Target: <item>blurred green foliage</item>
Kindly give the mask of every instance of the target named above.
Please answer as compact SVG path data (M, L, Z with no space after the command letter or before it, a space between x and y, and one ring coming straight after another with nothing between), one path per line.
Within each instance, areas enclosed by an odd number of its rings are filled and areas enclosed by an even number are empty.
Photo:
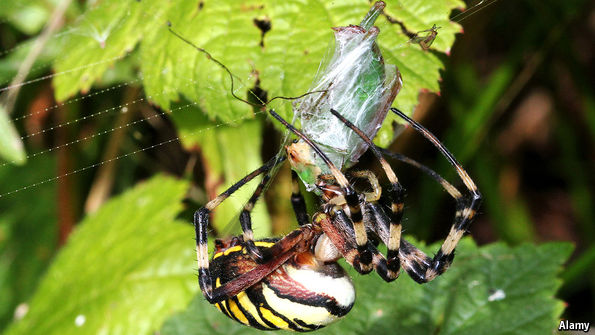
M8 324L13 315L16 306L30 298L37 285L39 277L44 271L57 247L57 238L58 220L55 201L56 187L51 184L45 184L37 188L35 194L36 200L33 204L30 200L31 195L26 193L15 194L14 196L3 198L0 202L0 210L2 214L0 218L0 291L0 324L4 325ZM0 178L3 190L20 188L23 184L28 185L36 183L40 178L44 179L52 177L55 164L55 159L49 155L37 160L35 165L28 164L22 167L10 166L3 166L0 172Z
M181 207L181 201L187 188L186 182L158 176L122 196L107 203L96 213L87 217L80 225L80 229L71 235L67 246L61 250L30 303L30 311L24 319L8 330L7 334L96 334L102 332L136 334L148 333L159 326L171 310L183 308L196 290L192 267L187 266L193 262L193 250L178 241L187 239L193 233L191 227L184 222L175 222L175 217Z
M33 66L9 120L0 116L0 129L16 128L21 138L10 131L0 132L0 144L23 140L28 157L25 166L12 166L26 154L2 145L0 167L0 331L12 322L9 333L98 333L147 333L160 329L163 334L185 333L206 327L231 333L251 332L231 322L197 296L185 312L178 315L197 291L191 227L181 223L190 221L191 212L276 153L281 136L261 111L231 99L228 74L206 57L168 32L166 23L228 66L235 76L235 93L245 97L250 88L274 96L296 96L306 91L329 44L332 26L358 23L371 4L365 1L306 1L283 3L272 1L125 1L73 2L63 18L63 28L49 40ZM481 244L498 240L504 242L477 248L469 239L464 242L450 271L434 282L421 287L405 277L391 285L381 284L376 276L355 276L359 304L339 325L329 327L326 332L367 332L384 329L399 329L409 333L478 333L474 327L485 327L491 333L542 333L554 327L563 305L552 297L561 283L554 278L571 249L565 244L530 245L545 240L572 240L577 248L563 276L561 298L569 304L564 316L572 321L592 321L595 316L595 231L594 190L595 97L592 83L595 48L588 18L595 13L587 1L488 1L459 15L450 14L462 1L389 0L385 14L379 21L379 44L388 62L399 65L405 84L394 105L417 117L441 138L477 182L486 200L470 234ZM3 95L59 0L0 1L0 81ZM437 241L447 235L454 206L437 184L417 171L394 164L408 192L405 228L420 240ZM287 170L281 170L253 218L258 236L285 233L296 223L288 207L290 187ZM407 131L390 147L422 161L452 181L457 176L432 147ZM217 209L214 216L214 235L238 231L236 216L255 183ZM434 24L441 27L430 52L408 42L409 34L430 28ZM389 117L376 141L386 147L393 140L393 119ZM276 103L271 105L290 119L290 103ZM501 302L486 299L499 288L507 294ZM104 204L108 195L125 193ZM519 324L505 324L511 314ZM454 39L462 24L466 33ZM153 176L164 172L179 178Z
M21 140L8 115L3 106L0 106L0 157L14 164L21 165L25 163L26 159L26 155Z

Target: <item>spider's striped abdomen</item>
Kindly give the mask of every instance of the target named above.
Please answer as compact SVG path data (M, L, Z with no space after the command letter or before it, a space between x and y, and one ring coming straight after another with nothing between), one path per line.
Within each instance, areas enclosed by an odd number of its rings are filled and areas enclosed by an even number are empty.
M263 330L285 329L304 332L321 328L337 320L348 313L352 307L355 299L355 291L349 277L339 264L333 262L325 264L316 260L311 252L307 252L295 256L256 284L232 298L215 304L218 309L229 317L243 324ZM258 265L248 255L245 249L239 245L218 249L210 265L213 282L218 287L249 271ZM257 241L255 245L264 251L275 243L270 241Z

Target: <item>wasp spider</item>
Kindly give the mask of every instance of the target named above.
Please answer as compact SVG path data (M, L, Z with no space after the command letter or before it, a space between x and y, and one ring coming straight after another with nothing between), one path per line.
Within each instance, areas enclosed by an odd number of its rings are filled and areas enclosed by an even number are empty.
M372 187L372 192L356 192L343 172L337 169L315 143L273 111L269 113L300 138L327 166L332 174L316 176L321 203L319 211L310 220L294 172L292 201L300 227L278 240L253 241L250 212L270 179L268 172L288 158L291 164L314 164L305 159L303 148L296 150L295 146L288 146L286 155L274 158L236 183L194 214L200 286L205 298L234 320L259 329L287 329L299 331L309 331L323 327L345 315L353 306L355 295L350 279L336 262L341 257L360 274L376 271L383 280L390 282L397 278L402 267L418 284L428 282L446 271L452 262L456 245L466 231L478 208L481 197L474 183L463 168L433 134L398 110L390 109L437 147L455 169L469 192L465 195L432 170L408 158L376 147L366 135L336 111L330 110L342 123L363 139L379 160L390 184L383 192L375 175L369 171L346 172L352 177L366 179ZM393 170L383 156L387 155L419 168L437 181L456 200L456 211L452 227L441 247L432 258L401 237L401 219L403 211L403 191ZM210 212L240 187L261 174L265 176L239 216L244 235L225 241L217 241L214 258L209 262L207 235ZM372 241L380 241L387 246L387 256L382 255ZM389 201L379 201L386 196Z

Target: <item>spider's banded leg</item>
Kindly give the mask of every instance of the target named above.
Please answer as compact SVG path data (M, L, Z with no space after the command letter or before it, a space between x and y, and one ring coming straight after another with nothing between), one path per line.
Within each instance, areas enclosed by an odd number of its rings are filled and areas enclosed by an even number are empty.
M244 206L239 217L242 230L244 243L248 251L250 256L254 261L263 262L265 257L260 250L254 245L254 235L252 229L251 213L255 206L255 205L262 193L267 187L271 179L271 171L277 166L285 160L285 156L275 156L276 161L267 172L248 201Z
M455 200L463 197L459 190L443 178L442 176L426 166L404 155L397 153L392 152L386 149L381 148L377 147L383 154L392 158L398 160L414 167L420 170L428 175L442 186Z
M444 272L450 265L454 257L454 251L456 246L468 228L471 221L475 215L481 200L481 196L475 184L455 158L435 136L425 128L415 121L408 117L396 108L390 108L393 112L402 118L434 145L455 169L468 190L469 194L465 196L454 195L456 202L456 212L453 224L449 233L437 254L431 259L426 256L419 250L411 245L401 248L400 253L405 259L404 267L413 279L420 283L427 282Z
M351 172L350 175L360 178L365 178L373 188L373 192L365 193L365 202L361 205L368 210L364 212L364 222L367 229L374 232L382 241L386 245L390 245L389 237L390 221L382 208L375 203L382 197L382 189L376 176L370 170L362 170L364 171ZM399 259L393 260L397 264L392 263L390 269L385 257L377 250L376 245L370 245L372 252L374 269L384 281L391 282L398 278L400 271L399 272L400 263ZM383 219L381 222L377 217L381 215ZM384 226L377 226L379 222ZM370 217L371 212L375 217Z
M390 220L382 208L375 203L370 202L366 206L367 210L366 214L371 213L373 218L367 218L367 228L375 232L385 244L388 244ZM443 187L452 197L456 199L461 197L461 193L456 188L434 171L412 159L400 154L391 152L385 149L377 148L386 155L404 162L418 168L440 183ZM432 259L428 257L422 252L404 239L401 239L400 252L401 261L405 261L403 267L407 270L414 267L421 268L431 263Z
M426 282L420 281L418 273L425 271L432 265L432 259L403 238L400 249L401 259L403 262L403 266L412 278L419 282ZM461 198L462 196L458 189L456 188L437 173L431 169L408 157L397 153L393 153L385 149L377 148L386 155L417 168L421 170L435 180L456 200ZM383 241L388 241L388 218L381 208L372 203L367 205L368 209L374 214L374 218L377 224L372 226L376 233L380 236Z
M380 162L383 169L390 183L389 187L386 191L391 202L389 237L387 244L387 263L390 276L398 277L400 267L399 252L402 228L401 221L403 215L404 203L403 204L404 190L395 173L381 153L365 133L336 111L331 108L330 112L352 130L369 145L369 147Z
M300 138L313 149L324 162L341 188L346 202L350 211L350 219L353 223L354 232L356 240L358 253L356 263L359 266L353 266L359 273L369 273L372 269L372 253L369 249L367 235L363 221L363 217L358 195L352 187L345 176L315 144L306 136L272 110L268 112L289 130Z
M304 198L300 191L299 180L296 172L292 170L292 190L291 201L293 209L295 213L298 224L302 226L309 223L309 219Z
M212 304L226 300L231 298L250 287L259 282L265 277L270 274L282 265L289 259L296 254L310 250L311 243L320 232L318 228L311 225L305 225L293 231L287 235L270 247L271 254L276 256L263 263L258 265L249 271L240 275L232 280L207 291L201 288L206 299ZM209 272L209 280L212 280Z
M394 153L382 148L377 147L384 155L396 159L421 170L423 172L427 174L444 188L455 200L463 197L459 190L434 171L426 166L404 155L398 153ZM388 228L389 224L388 219L382 208L373 203L368 203L367 208L375 215L374 220L382 224L369 227L372 229L378 234L386 244L388 240Z
M265 164L252 172L230 187L215 198L207 203L206 205L195 212L193 222L195 230L197 247L197 257L199 276L199 284L204 295L208 300L212 295L212 284L209 269L208 238L208 228L210 212L237 190L256 177L271 170L276 165L284 160L274 157Z
M416 168L427 174L438 183L455 199L461 198L462 196L459 190L434 171L426 166L402 154L390 152L391 151L378 147L377 147L384 155L403 162ZM382 207L381 207L373 201L367 199L366 210L375 216L367 219L367 228L375 232L385 244L388 244L389 234L388 230L390 225L389 219Z
M359 253L356 242L353 238L353 230L349 218L345 212L341 210L331 211L331 216L323 215L316 215L313 219L314 224L320 225L326 236L330 239L332 243L346 261L349 264L357 270L361 266L358 259ZM373 268L383 280L390 282L396 279L393 273L388 269L386 259L369 240L366 245L372 254L372 264Z

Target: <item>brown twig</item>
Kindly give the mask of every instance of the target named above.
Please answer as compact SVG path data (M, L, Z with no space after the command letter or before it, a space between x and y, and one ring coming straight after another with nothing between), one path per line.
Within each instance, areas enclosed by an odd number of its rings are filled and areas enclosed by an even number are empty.
M126 111L122 111L118 116L114 126L115 130L110 137L103 155L100 160L105 163L99 166L98 170L91 187L85 203L85 213L93 213L103 204L110 195L114 182L117 164L116 158L118 154L127 129L125 127L131 119L135 110L132 103ZM125 97L125 102L134 101L139 93L139 89L135 87L129 87L126 92Z

